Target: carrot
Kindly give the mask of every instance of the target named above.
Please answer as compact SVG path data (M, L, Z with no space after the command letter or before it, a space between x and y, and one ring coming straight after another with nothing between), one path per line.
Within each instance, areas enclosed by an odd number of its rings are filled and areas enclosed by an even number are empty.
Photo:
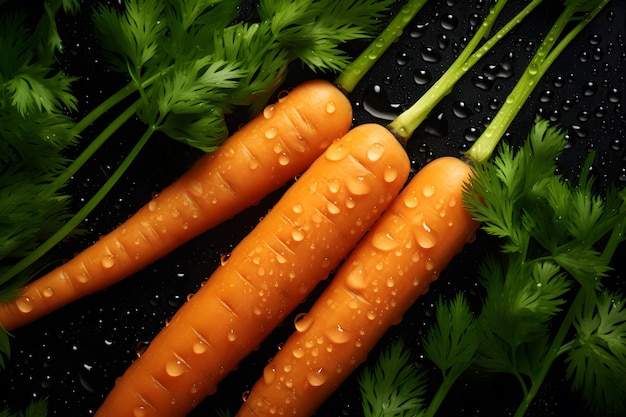
M197 293L177 312L167 326L157 335L143 355L138 358L118 381L97 413L97 417L114 417L183 416L205 397L215 392L219 381L256 347L306 296L319 282L330 274L397 195L409 176L410 164L406 151L388 130L376 123L357 127L327 149L287 191L275 206L235 248L226 262L219 266Z
M391 326L400 322L403 314L439 275L453 257L461 250L465 243L473 239L478 225L462 206L462 192L472 170L468 164L455 157L443 157L430 162L419 171L344 263L331 282L306 315L296 317L296 330L264 369L262 378L256 382L239 412L237 417L282 415L287 416L310 416L332 392L365 360L368 353Z
M8 331L18 328L81 297L107 287L140 270L177 247L247 208L303 171L328 145L348 131L352 122L352 110L350 102L342 92L331 83L323 80L311 80L297 87L235 133L216 151L203 156L192 169L164 190L125 222L72 259L25 287L18 298L10 302L0 304L0 324Z

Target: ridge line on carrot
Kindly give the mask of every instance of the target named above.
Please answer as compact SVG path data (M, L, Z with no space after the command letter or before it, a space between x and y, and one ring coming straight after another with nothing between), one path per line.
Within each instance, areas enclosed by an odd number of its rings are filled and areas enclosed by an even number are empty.
M246 395L237 417L262 417L275 415L310 416L322 403L365 359L368 353L391 326L399 322L406 311L439 275L466 243L473 241L475 233L480 225L465 208L462 201L476 163L466 154L466 160L453 157L440 157L427 164L415 175L392 204L355 248L336 273L328 286L313 304L309 311L265 367L261 376ZM527 96L518 96L508 101L497 113L507 114L505 121L509 126L514 117L507 107L520 106ZM450 388L462 372L456 372L445 379L437 398ZM597 2L584 21L588 23L609 1ZM491 155L499 142L491 142L490 150L482 146L481 153ZM434 402L425 415L432 416L440 404ZM536 54L540 57L544 52L540 45ZM561 42L568 43L574 37L568 36ZM517 83L525 83L526 79L523 75ZM558 19L556 25L563 24L563 20ZM561 14L566 16L570 9Z

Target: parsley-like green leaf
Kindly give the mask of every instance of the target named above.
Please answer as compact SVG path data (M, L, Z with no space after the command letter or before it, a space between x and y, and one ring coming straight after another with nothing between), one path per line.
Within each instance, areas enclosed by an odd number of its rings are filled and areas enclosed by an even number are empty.
M22 411L14 412L8 409L0 410L0 417L46 417L48 409L47 399L39 399L33 401L28 405L26 409Z
M472 362L479 343L479 333L477 332L475 320L464 297L459 293L454 299L449 302L440 299L436 311L436 322L427 335L424 341L424 348L426 356L437 365L444 375L456 372L460 375Z
M425 373L418 370L414 363L410 363L410 352L401 340L397 339L382 351L375 365L366 367L359 376L358 381L362 397L362 403L365 417L406 417L418 415L423 405L423 397L426 391Z
M599 414L604 413L613 413L620 416L626 414L626 385L624 385L624 375L626 375L626 308L623 297L617 294L603 292L599 294L594 293L586 299L579 310L574 322L577 335L573 345L567 356L567 376L572 379L573 389L581 391L586 400L591 404L593 410Z

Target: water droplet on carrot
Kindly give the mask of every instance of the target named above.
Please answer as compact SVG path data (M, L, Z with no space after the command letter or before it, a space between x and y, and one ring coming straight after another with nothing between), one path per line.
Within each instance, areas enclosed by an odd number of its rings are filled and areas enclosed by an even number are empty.
M432 230L430 228L425 222L422 222L422 227L417 227L415 231L417 242L422 248L427 249L431 248L435 246L437 242L437 237L436 233Z
M348 196L345 201L345 206L349 209L353 208L356 206L356 202L354 200L351 196Z
M376 318L376 314L374 310L370 310L366 315L366 317L370 320L374 320Z
M313 322L313 317L309 316L305 313L299 313L294 319L294 325L295 327L298 332L303 332L309 329Z
M222 266L226 265L226 264L230 258L231 254L232 253L225 253L220 256L220 263Z
M329 114L331 114L335 112L336 110L336 106L334 102L332 101L331 101L326 104L325 111Z
M269 119L273 116L275 112L275 108L274 105L269 105L265 107L263 111L263 115L265 119Z
M352 271L347 278L347 282L348 286L354 289L363 289L367 287L366 274L365 270L361 269Z
M155 201L153 200L148 203L148 209L153 212L157 209L158 205L159 204Z
M53 288L52 287L48 287L42 290L42 295L46 298L52 297L53 296L55 292Z
M367 151L367 157L370 161L374 162L380 159L384 153L384 147L379 143L375 143L370 146Z
M292 207L293 212L298 214L302 213L303 209L302 205L298 203L295 203Z
M113 257L111 256L107 256L103 258L102 257L101 263L102 267L106 269L110 269L111 268L115 265L115 261Z
M426 197L432 197L435 193L435 186L433 185L429 186L425 186L422 190L422 194Z
M419 203L419 199L416 196L412 195L407 195L403 200L404 203L407 208L413 208L417 207Z
M346 343L351 339L351 335L347 332L339 325L327 329L325 333L326 337L332 342L337 344L341 344Z
M277 132L276 128L272 127L270 128L268 128L265 132L265 137L268 139L272 139L276 137L277 133Z
M329 160L333 161L337 161L341 160L347 156L348 154L344 147L339 143L337 143L332 145L328 148L327 149L325 153L325 157Z
M283 166L287 166L290 162L290 156L285 153L284 153L279 156L278 161L279 165Z
M331 202L328 202L327 207L328 212L331 214L336 214L340 213L340 208L335 204Z
M195 354L202 354L206 352L208 348L208 345L202 341L198 341L193 344L192 349Z
M166 372L169 376L176 377L182 375L185 371L185 365L182 361L178 360L172 360L167 363L165 368Z
M235 329L231 329L228 333L227 337L228 341L233 342L237 340L237 336L234 330Z
M32 311L34 307L34 304L32 299L28 297L22 297L16 300L16 305L19 311L23 313L28 313Z
M376 248L383 251L389 251L397 248L400 244L394 240L390 234L375 233L372 238L372 245Z
M349 192L355 195L365 195L371 192L371 185L367 177L360 176L355 178L350 176L346 181L346 186Z
M398 178L398 170L397 168L390 165L389 165L384 169L383 174L383 178L385 182L390 183L394 181Z
M247 390L243 392L242 393L241 398L243 402L246 402L248 399L251 391Z
M293 240L297 242L299 242L303 240L305 236L304 232L300 229L294 229L291 234Z
M248 163L250 170L254 170L258 168L259 164L256 158L252 157L249 158L249 163Z
M316 387L321 386L327 381L328 377L327 372L322 368L320 368L315 371L310 371L312 372L307 373L307 380L311 386L315 386Z
M270 384L275 380L276 374L276 368L272 365L270 364L265 367L263 373L263 378L265 382L265 383Z
M303 357L305 353L305 350L301 347L297 347L292 350L292 355L296 358L298 359Z

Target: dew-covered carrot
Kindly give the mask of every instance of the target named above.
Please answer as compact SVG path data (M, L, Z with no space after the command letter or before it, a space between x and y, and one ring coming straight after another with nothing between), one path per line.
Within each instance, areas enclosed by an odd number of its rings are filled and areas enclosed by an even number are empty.
M30 283L14 301L0 304L0 324L9 331L24 325L76 299L111 285L152 263L182 244L249 207L299 174L334 141L347 132L352 122L352 110L350 102L340 90L328 81L312 80L299 85L276 103L266 107L263 113L237 131L216 151L203 156L192 169L160 193L128 220L72 259L39 279Z
M282 415L289 416L309 416L366 358L368 353L391 326L400 322L404 313L429 286L467 242L472 240L478 225L462 205L462 192L472 169L468 164L455 157L443 157L432 161L420 170L344 263L331 282L306 315L297 317L294 332L265 368L262 377L256 382L239 412L237 417Z
M326 278L362 237L397 195L409 176L410 164L404 149L387 129L376 124L358 126L329 147L287 191L273 208L235 248L226 262L217 269L200 289L174 316L167 326L157 335L143 355L136 360L118 381L97 413L96 417L183 416L206 396L215 392L218 382L255 348L308 294L321 280Z

